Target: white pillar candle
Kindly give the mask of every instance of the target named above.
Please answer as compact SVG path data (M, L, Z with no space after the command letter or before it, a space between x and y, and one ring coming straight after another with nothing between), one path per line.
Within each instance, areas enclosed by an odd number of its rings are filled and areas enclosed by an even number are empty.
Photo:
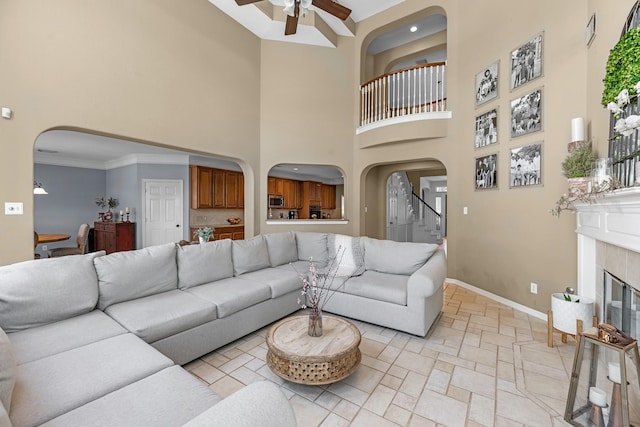
M121 209L119 213L120 213L120 216L123 216L123 212L124 213Z
M609 363L608 364L609 380L610 380L615 383L621 384L621 380L620 363L611 362Z
M571 125L571 142L585 141L584 120L582 117L572 118Z
M129 207L126 207L125 210L126 213L130 213L130 211Z
M589 400L591 403L601 407L607 406L607 393L603 390L596 387L590 387L589 394Z

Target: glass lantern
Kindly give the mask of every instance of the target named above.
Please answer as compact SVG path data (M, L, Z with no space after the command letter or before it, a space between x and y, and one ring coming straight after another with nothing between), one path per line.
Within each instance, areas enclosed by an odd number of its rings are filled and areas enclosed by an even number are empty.
M607 342L607 338L596 326L583 332L580 337L574 359L564 420L576 426L626 427L633 425L640 426L640 363L637 341L632 339L615 343Z

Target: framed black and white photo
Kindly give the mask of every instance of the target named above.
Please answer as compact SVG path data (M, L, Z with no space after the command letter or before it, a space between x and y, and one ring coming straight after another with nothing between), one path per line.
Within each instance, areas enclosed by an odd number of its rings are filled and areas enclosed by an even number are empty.
M475 186L476 190L493 189L497 188L497 153L492 154L481 157L475 159Z
M498 142L497 111L497 107L485 113L480 115L475 118L475 148L481 148Z
M542 87L524 95L511 101L510 105L511 113L511 137L513 138L542 130Z
M499 61L497 61L492 64L476 75L475 80L476 106L480 105L498 97L498 81Z
M510 166L510 188L542 185L542 142L537 142L532 144L511 149Z
M511 52L511 65L510 88L514 89L539 77L542 75L543 63L542 49L543 33L540 33L522 45Z

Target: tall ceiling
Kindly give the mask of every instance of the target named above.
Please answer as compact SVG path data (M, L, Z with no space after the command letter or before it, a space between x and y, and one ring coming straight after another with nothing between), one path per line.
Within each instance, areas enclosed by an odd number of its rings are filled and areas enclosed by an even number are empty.
M401 3L406 0L339 0L340 4L352 10L350 17L344 22L329 14L312 6L307 17L300 19L297 34L284 36L284 22L287 16L281 11L284 6L283 0L264 0L251 4L240 6L233 0L208 0L211 4L217 7L257 36L264 39L331 47L335 46L336 35L353 37L356 23ZM210 166L235 169L239 166L234 162L166 148L95 135L69 131L57 130L44 133L37 140L34 147L34 159L36 163L107 169L129 163L142 161L157 162L164 156L175 162L182 158L184 162L193 162L195 158L208 159ZM446 17L442 15L432 15L392 29L373 40L368 47L368 53L374 55L434 34L446 29L447 24ZM282 165L282 170L275 168L273 172L284 176L291 173L290 167L299 167L310 175L317 175L332 179L341 179L340 171L310 170L302 165ZM393 68L401 68L424 62L434 62L446 60L446 51L430 53L429 57L416 57ZM317 28L325 26L318 24L319 20L327 24L335 34L328 36ZM412 26L416 27L415 31L409 31Z

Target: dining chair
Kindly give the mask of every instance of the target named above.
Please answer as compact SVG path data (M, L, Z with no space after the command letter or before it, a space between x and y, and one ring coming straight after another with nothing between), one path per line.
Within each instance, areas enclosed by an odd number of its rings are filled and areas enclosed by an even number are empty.
M76 239L77 245L76 247L62 247L56 248L49 250L48 255L50 257L57 257L71 255L80 255L85 253L86 249L88 236L90 228L89 224L84 223L80 225Z
M34 233L34 250L36 249L38 244L39 238L38 234L35 230ZM41 257L39 253L35 252L34 253L34 259L40 259Z

